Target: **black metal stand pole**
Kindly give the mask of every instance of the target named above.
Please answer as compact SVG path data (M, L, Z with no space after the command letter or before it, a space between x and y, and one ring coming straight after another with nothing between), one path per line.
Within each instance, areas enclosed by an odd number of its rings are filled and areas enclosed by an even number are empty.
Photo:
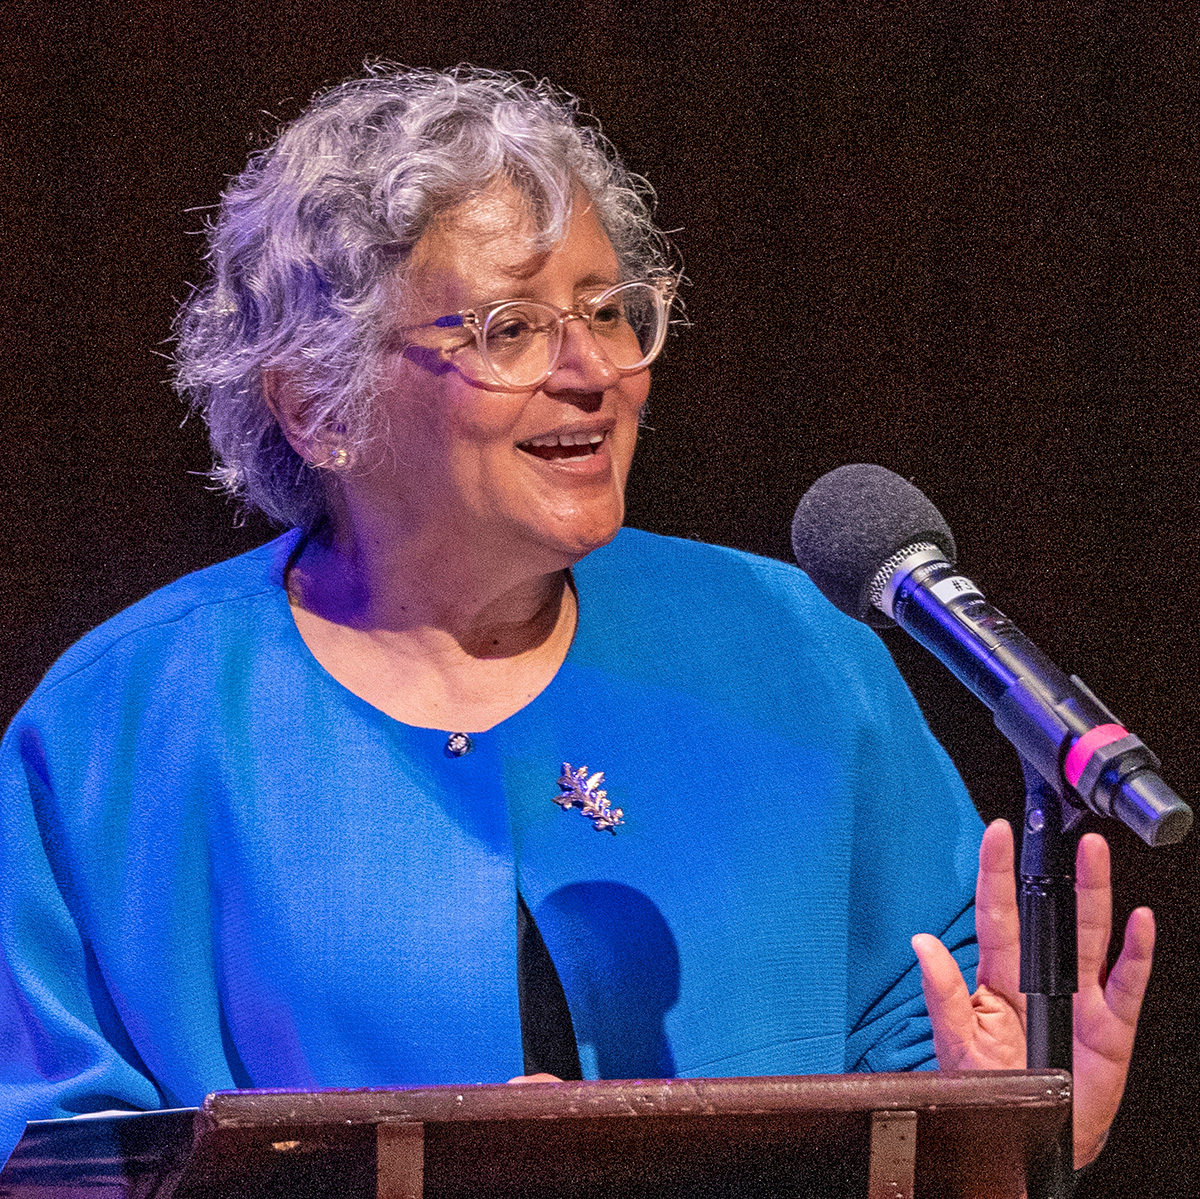
M1028 762L1022 759L1026 788L1025 817L1020 860L1019 906L1021 947L1020 988L1027 998L1027 1068L1073 1069L1073 996L1078 987L1076 927L1075 856L1080 816ZM1061 1132L1056 1149L1037 1178L1030 1180L1029 1199L1067 1199L1073 1191L1073 1126L1069 1119Z

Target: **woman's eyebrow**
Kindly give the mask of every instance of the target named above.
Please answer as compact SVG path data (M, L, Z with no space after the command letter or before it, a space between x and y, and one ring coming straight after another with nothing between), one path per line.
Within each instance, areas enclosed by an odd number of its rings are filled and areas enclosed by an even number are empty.
M605 288L615 286L618 281L617 271L607 272L600 273L592 273L575 283L576 290L598 287Z

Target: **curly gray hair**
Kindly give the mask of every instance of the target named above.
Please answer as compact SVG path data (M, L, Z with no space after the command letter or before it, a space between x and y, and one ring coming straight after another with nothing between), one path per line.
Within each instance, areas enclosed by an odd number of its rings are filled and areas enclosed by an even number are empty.
M627 278L667 271L670 246L652 222L650 185L627 170L597 126L580 122L578 101L546 83L464 65L447 72L381 65L320 95L229 185L208 235L209 280L182 305L176 324L175 387L206 420L216 461L210 476L226 491L277 522L317 529L329 514L322 472L293 451L265 400L263 372L285 367L302 378L307 404L302 436L335 435L339 446L361 455L375 433L372 405L384 342L386 313L411 250L438 216L502 178L518 188L530 203L539 244L551 245L563 235L576 187L583 189L600 218Z

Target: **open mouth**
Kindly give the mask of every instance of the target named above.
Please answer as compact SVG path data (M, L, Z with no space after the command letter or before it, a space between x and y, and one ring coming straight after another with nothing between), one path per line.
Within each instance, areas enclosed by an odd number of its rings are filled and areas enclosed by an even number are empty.
M519 449L543 460L582 460L594 455L603 443L606 437L605 433L594 432L592 433L568 433L536 437L518 444Z

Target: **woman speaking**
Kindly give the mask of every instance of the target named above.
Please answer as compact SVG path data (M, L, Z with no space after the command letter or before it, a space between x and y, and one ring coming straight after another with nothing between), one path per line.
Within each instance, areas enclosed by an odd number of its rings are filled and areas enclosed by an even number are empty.
M494 1082L539 1072L578 1077L715 1076L1024 1065L1011 834L1001 823L987 832L875 635L832 610L796 568L711 546L621 530L625 487L655 360L669 331L675 280L641 186L565 96L496 72L380 70L321 95L228 189L209 237L210 280L184 305L178 336L178 384L210 426L217 481L291 531L260 549L177 581L91 632L55 665L8 730L0 760L0 1155L31 1117L196 1104L214 1089ZM1079 852L1081 990L1076 1002L1076 1163L1098 1153L1120 1098L1154 940L1151 914L1139 909L1105 988L1099 982L1109 937L1108 851L1093 835Z

